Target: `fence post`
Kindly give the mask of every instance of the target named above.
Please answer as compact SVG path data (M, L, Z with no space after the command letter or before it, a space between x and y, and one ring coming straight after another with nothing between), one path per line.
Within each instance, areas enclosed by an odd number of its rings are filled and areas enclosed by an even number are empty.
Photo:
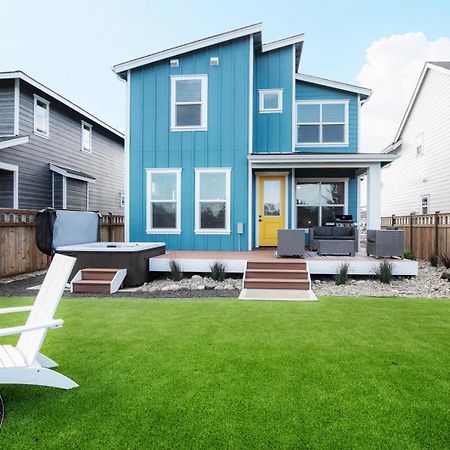
M439 217L440 211L436 211L435 214L434 222L435 226L435 240L434 255L436 255L437 256L439 252Z
M413 252L413 221L414 213L410 213L409 221L410 229L410 251Z
M108 217L108 242L112 242L113 241L112 224L112 214L113 213L109 212Z

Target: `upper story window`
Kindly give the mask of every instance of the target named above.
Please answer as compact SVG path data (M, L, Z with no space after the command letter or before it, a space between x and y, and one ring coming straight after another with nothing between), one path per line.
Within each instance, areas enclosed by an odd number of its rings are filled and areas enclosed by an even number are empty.
M34 95L34 133L44 137L49 137L49 114L50 102L37 95Z
M198 234L219 234L230 233L230 175L231 169L224 169L220 168L214 169L209 168L205 169L195 169L195 194L196 198L195 205L195 232Z
M283 89L259 89L259 113L281 113L283 108L282 101Z
M83 152L90 153L92 152L92 125L89 124L83 121L81 123L81 149Z
M416 156L419 156L423 154L424 152L424 133L422 133L416 137Z
M421 201L422 214L428 214L429 210L429 195L423 195Z
M180 213L180 209L181 169L147 169L147 233L162 233L169 234L180 233L180 224L181 220Z
M348 145L348 101L297 101L297 144L301 146L339 146Z
M171 131L207 131L207 97L208 91L207 84L208 80L207 75L182 75L180 76L171 76Z

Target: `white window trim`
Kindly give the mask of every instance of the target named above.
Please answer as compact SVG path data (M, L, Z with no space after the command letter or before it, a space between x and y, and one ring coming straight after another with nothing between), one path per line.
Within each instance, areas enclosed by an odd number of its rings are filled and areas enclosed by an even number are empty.
M296 103L295 121L296 139L295 137L296 147L349 147L349 100L297 100ZM345 108L344 137L344 142L322 142L322 104L344 104ZM298 105L303 104L320 104L320 122L306 122L298 123ZM319 125L319 136L320 142L316 143L302 143L298 142L298 125ZM325 125L340 124L341 126L342 122L326 122Z
M181 168L146 168L147 181L146 196L146 234L181 234ZM158 228L156 229L152 227L152 221L150 204L151 200L151 179L152 173L176 173L176 189L177 197L176 204L177 202L176 213L176 228Z
M420 207L421 214L430 214L430 196L429 194L425 194L421 196L421 209ZM424 205L423 202L426 198L427 206L426 204L427 211L428 212L424 213L423 212Z
M171 99L171 131L207 131L208 111L208 75L173 75L170 77L171 81L171 91L170 95ZM201 80L201 125L197 126L176 126L176 80ZM200 102L184 102L181 104L197 104Z
M84 153L91 154L92 152L92 125L82 120L81 123L81 151ZM83 146L83 139L84 127L90 128L89 129L89 149L85 149Z
M13 209L18 209L19 207L19 191L18 187L19 179L18 181L19 175L19 166L0 162L0 169L3 170L13 172Z
M49 101L41 97L36 94L34 94L33 112L34 120L34 134L38 135L45 138L49 138L50 131L49 128L50 105ZM37 102L38 100L47 105L47 116L46 120L47 124L47 133L42 132L37 129Z
M230 234L231 230L230 226L231 204L231 168L195 168L195 231L194 229L195 234L206 234L211 235L226 234ZM203 173L226 173L226 200L225 198L226 205L225 224L225 228L221 229L204 229L200 228L201 221L200 220L200 175Z
M298 208L296 194L296 189L297 183L323 183L344 182L344 214L348 214L349 198L349 177L345 178L296 178L295 181L293 201L295 214L295 217L293 217L293 228L297 228ZM321 226L322 220L322 206L325 206L320 201L320 205L303 205L306 206L319 206L319 217L318 226ZM336 205L328 205L331 206L342 206L342 204L338 204ZM310 228L298 228L303 230L307 230Z
M282 113L283 109L283 89L279 88L277 89L259 89L259 113ZM264 108L264 96L267 94L274 94L278 96L278 108Z

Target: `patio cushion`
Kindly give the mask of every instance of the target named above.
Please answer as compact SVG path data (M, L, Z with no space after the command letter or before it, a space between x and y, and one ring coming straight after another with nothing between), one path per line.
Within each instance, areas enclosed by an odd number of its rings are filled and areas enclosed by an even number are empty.
M314 233L315 237L320 238L322 238L328 236L331 238L332 236L332 231L333 227L325 226L317 226L319 227L314 227Z
M333 234L337 239L346 238L352 238L353 236L353 231L351 227L334 227L333 230Z

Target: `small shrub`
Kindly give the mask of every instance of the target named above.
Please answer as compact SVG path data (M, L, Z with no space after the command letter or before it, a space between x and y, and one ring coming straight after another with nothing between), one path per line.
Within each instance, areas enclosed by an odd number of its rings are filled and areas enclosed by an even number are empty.
M429 257L429 261L431 265L431 266L436 267L438 266L438 256L434 255L432 255Z
M215 281L223 281L225 278L225 273L226 267L223 263L217 262L216 262L210 267L211 271L211 278Z
M405 251L404 254L404 258L410 260L417 260L417 258L415 254L411 251Z
M449 269L450 267L450 256L446 254L440 254L439 257L446 269Z
M388 284L392 281L393 277L393 265L386 260L384 260L384 261L380 263L378 268L376 269L375 274L376 277L381 283Z
M345 263L342 263L339 267L337 273L334 278L336 285L342 285L347 283L348 282L348 278L349 264Z
M175 260L171 260L169 264L170 269L170 273L169 278L173 281L179 281L183 278L183 274L180 266Z

